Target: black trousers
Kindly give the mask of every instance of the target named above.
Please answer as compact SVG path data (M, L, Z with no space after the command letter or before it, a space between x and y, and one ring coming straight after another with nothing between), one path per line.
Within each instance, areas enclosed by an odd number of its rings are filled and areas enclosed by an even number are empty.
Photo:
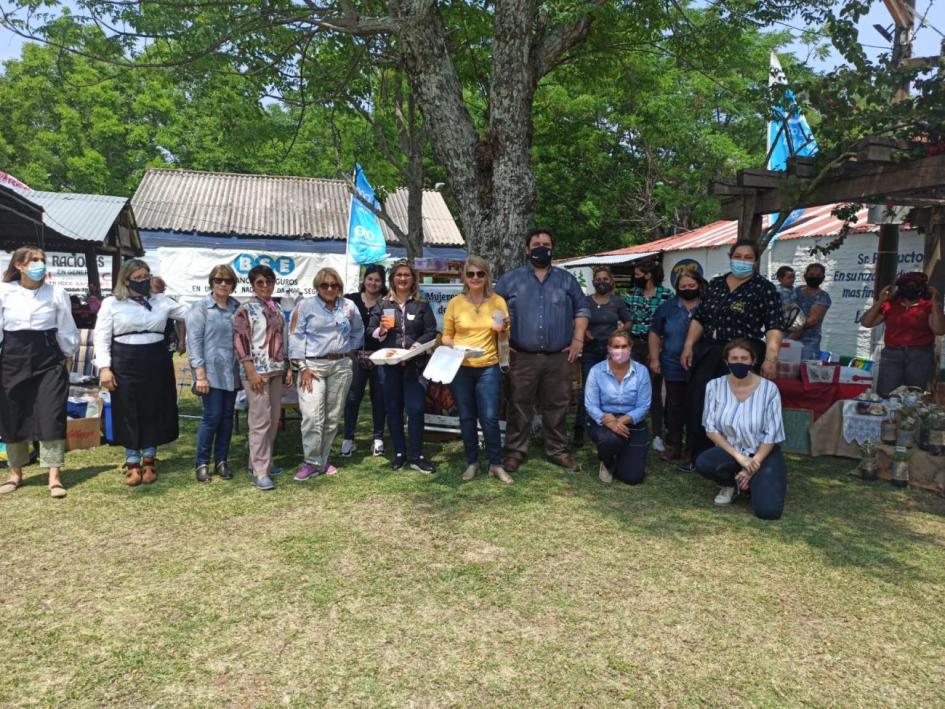
M662 375L653 373L649 368L649 352L648 341L645 336L642 340L635 336L632 341L631 352L634 360L645 365L650 378L652 396L652 400L649 414L651 419L654 437L663 437L664 415L662 393L663 380Z
M686 381L673 381L665 380L666 396L664 409L665 415L666 436L665 441L667 446L671 447L680 452L684 451L684 430L688 428L687 423L688 386Z
M596 445L599 459L616 478L627 484L636 485L644 480L648 447L648 434L645 422L630 427L630 438L623 438L604 426L591 422L590 435L592 440Z

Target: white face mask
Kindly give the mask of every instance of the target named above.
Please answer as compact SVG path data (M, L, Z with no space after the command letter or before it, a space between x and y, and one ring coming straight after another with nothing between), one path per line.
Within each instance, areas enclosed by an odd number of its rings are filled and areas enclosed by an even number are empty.
M608 352L609 356L612 361L617 364L626 364L630 359L630 348L617 348L609 347Z

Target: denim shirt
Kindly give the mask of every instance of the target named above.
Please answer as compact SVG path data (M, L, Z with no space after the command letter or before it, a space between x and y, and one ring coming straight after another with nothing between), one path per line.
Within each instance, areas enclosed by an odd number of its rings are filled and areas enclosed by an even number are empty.
M661 305L654 314L650 327L650 331L663 338L660 357L661 372L667 381L687 381L687 373L682 367L680 360L694 310L687 310L678 296L672 298Z
M364 324L357 306L350 300L340 297L335 300L334 308L330 310L320 296L315 296L303 299L295 308L290 318L288 352L290 360L304 360L308 358L318 358L327 355L344 354L360 348L364 341Z
M239 377L239 366L234 347L233 317L240 303L234 298L228 297L226 308L222 308L211 296L207 296L192 305L186 316L186 335L189 363L192 369L203 368L211 388L229 391L235 391L240 388Z
M575 277L563 268L551 267L543 282L539 280L531 266L525 265L503 275L496 284L495 291L507 301L511 324L510 342L513 348L526 352L559 352L568 347L574 335L574 318L590 318L590 312L584 301L584 295Z
M649 373L646 366L636 361L631 361L629 370L621 382L618 382L610 367L609 359L592 366L585 387L585 407L587 412L596 423L600 424L605 413L610 413L618 416L631 415L634 425L643 422L651 406L652 394Z

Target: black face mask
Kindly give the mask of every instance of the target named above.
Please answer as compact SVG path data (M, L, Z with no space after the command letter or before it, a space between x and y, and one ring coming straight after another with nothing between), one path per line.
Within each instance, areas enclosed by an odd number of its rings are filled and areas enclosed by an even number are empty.
M596 281L593 283L596 293L602 295L606 294L611 291L613 287L612 283L603 281Z
M151 284L150 279L146 280L140 281L129 280L128 286L131 291L140 296L149 296L151 292Z
M677 291L680 298L684 300L693 300L699 298L699 289L681 289Z
M536 246L530 250L528 257L531 263L535 266L541 268L547 267L552 262L552 248L544 246Z
M632 282L633 282L634 287L642 289L646 287L647 283L646 277L634 277Z
M743 379L748 376L751 370L751 365L743 363L727 363L727 367L733 376L738 379Z
M813 288L818 288L822 284L824 280L824 276L805 276L805 281L807 286Z
M908 300L918 300L923 296L924 289L918 286L912 285L906 285L898 287L898 294Z

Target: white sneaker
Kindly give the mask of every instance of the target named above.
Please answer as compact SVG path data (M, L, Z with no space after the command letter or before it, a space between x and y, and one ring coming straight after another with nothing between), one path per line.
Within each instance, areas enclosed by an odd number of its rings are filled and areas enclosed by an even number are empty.
M613 476L605 464L601 461L599 468L599 480L604 483L613 483Z
M731 504L736 494L736 487L721 487L719 492L714 499L714 504L721 506Z
M655 451L660 452L665 452L665 446L660 436L655 436L652 441L652 447Z
M344 457L350 457L355 450L355 444L354 440L348 439L344 439L341 448L340 454Z
M372 455L376 457L384 455L384 445L382 439L374 439L373 444L372 451Z

